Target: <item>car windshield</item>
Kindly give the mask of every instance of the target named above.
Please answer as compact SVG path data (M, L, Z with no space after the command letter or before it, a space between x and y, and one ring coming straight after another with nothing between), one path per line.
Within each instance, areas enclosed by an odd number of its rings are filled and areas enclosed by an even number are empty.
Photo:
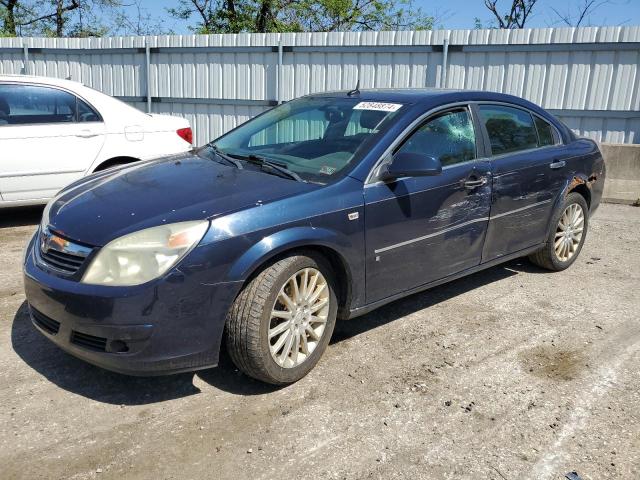
M325 183L338 176L349 164L359 160L402 107L399 103L361 101L356 98L308 97L287 102L244 124L220 138L213 145L221 154L263 165L268 162L280 168L280 173L270 167L269 172L282 174L283 167L306 181Z

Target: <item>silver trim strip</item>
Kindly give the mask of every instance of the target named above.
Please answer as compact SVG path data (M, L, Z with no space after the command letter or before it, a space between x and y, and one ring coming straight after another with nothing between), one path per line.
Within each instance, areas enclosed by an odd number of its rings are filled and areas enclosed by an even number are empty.
M475 219L456 225L438 231L427 235L416 238L392 245L375 250L374 253L377 254L424 240L437 236L462 227L475 223L487 221L490 219L487 217L483 217Z
M511 214L516 213L545 204L549 203L553 200L552 199L548 199L548 200L543 201L532 204L513 210L499 214L491 216L491 220L503 217Z
M506 216L511 214L516 213L538 206L549 203L553 200L549 199L544 201L538 202L530 205L489 217L483 217L475 219L456 225L443 229L433 233L388 246L374 250L375 255L381 253L431 238L465 226L480 222L488 221Z

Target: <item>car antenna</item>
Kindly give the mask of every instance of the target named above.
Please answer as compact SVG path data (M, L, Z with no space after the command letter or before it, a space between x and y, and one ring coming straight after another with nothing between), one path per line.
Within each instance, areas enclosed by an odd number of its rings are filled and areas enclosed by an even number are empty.
M360 94L359 86L360 84L359 77L358 79L355 88L347 93L347 96L351 96L358 95Z

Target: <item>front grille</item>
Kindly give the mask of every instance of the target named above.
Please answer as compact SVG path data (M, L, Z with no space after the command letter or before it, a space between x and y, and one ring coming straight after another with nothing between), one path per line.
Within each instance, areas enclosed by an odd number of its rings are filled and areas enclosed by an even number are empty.
M31 308L31 317L34 323L47 333L54 335L58 333L60 327L60 323L46 316L33 308Z
M75 273L82 265L85 259L84 257L79 256L53 250L49 250L47 251L41 251L41 258L46 264L70 274Z
M40 234L39 247L39 260L46 266L56 271L65 275L72 275L80 269L92 250L90 247L83 246L70 241L60 236L46 228L43 228Z
M105 338L82 333L74 330L71 334L71 343L78 345L91 350L105 352L106 348L107 339Z

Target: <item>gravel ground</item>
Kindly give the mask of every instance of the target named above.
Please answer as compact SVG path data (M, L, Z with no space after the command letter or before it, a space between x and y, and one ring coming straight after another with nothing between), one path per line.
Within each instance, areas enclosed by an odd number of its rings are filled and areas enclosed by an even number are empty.
M0 478L64 478L243 479L302 478L325 479L561 479L573 469L584 479L640 479L640 299L638 295L640 208L604 204L594 217L584 250L574 266L563 273L546 273L521 259L391 304L360 319L339 323L332 342L319 366L298 384L277 390L240 375L227 360L221 367L192 374L143 379L121 376L88 365L58 350L31 327L26 310L20 267L22 248L39 218L40 210L2 211L0 230Z

